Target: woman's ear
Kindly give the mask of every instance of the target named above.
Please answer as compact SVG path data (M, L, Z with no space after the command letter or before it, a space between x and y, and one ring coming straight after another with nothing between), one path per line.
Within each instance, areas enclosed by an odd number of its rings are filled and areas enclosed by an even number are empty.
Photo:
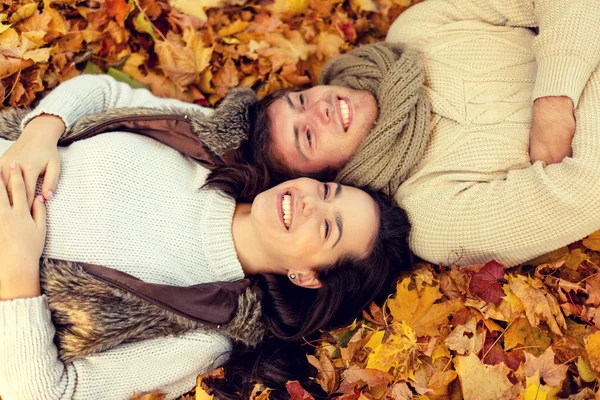
M300 273L293 271L288 271L288 277L291 282L298 286L309 289L318 289L322 287L321 283L316 276L316 274L313 270L306 273Z

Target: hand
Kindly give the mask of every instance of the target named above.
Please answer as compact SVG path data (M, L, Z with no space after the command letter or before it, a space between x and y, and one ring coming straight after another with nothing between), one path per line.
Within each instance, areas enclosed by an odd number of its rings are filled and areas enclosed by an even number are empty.
M58 117L51 115L42 115L31 120L23 130L19 138L0 158L0 167L4 181L7 185L9 196L11 196L10 173L10 164L14 162L22 167L27 196L27 203L31 209L33 201L37 182L40 175L45 174L42 186L42 194L46 200L51 200L60 172L60 161L57 146L58 140L66 129L62 120Z
M21 169L14 163L9 170L13 195L11 204L3 179L0 173L0 299L4 300L25 297L34 297L40 295L39 272L39 260L42 254L46 235L46 209L41 195L35 199L31 213L27 203L25 186Z
M568 97L563 96L559 97L546 97L535 99L533 110L533 123L530 134L530 143L529 148L531 161L534 162L540 160L548 164L559 163L566 157L570 157L572 154L571 146L576 127L572 100Z

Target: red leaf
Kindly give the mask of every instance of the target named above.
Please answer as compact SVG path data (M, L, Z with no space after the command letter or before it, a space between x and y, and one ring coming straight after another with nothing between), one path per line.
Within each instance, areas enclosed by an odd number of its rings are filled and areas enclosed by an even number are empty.
M359 399L361 395L361 391L358 385L355 385L352 390L352 392L348 392L334 398L334 400L357 400Z
M314 400L314 397L303 388L298 381L288 381L286 384L286 388L291 397L291 400Z
M471 293L478 295L481 299L498 305L501 299L504 295L502 284L505 270L504 266L493 260L484 265L484 267L478 272L473 274L471 280L469 287Z

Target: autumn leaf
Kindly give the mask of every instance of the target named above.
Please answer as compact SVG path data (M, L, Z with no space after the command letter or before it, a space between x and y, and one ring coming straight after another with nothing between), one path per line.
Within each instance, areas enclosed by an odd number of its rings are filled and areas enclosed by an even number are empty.
M207 21L208 18L205 11L210 8L219 7L223 1L219 0L169 0L169 4L183 12L183 13L192 15L198 18L203 21Z
M288 381L286 384L286 388L291 400L314 400L314 397L303 388L298 381Z
M125 22L130 12L136 7L132 4L131 4L125 0L105 0L106 10L107 8L108 15L115 18L118 24L123 28L125 24Z
M332 394L338 386L338 382L339 378L336 370L328 356L323 351L320 356L318 360L315 356L309 355L306 356L310 364L318 370L317 375L315 379L327 394Z
M484 265L484 267L476 273L472 274L472 276L469 287L471 293L477 295L484 300L498 305L504 294L502 287L505 269L502 265L492 260Z
M587 238L583 239L582 244L587 248L591 250L600 251L600 230L598 230L587 237Z
M457 354L465 355L471 353L478 354L482 348L483 335L477 332L476 323L474 319L470 319L466 324L456 326L452 333L444 340L449 349L457 352Z
M560 389L562 383L566 377L566 373L568 369L568 366L555 364L554 360L555 354L551 347L548 347L544 353L540 357L536 357L526 352L525 353L526 360L523 369L526 377L531 377L538 373L540 378L544 380L544 382L553 387Z
M505 349L509 350L519 345L523 346L530 352L537 355L542 354L545 349L551 344L551 338L537 327L532 326L527 318L518 318L512 322L506 331L504 336Z
M447 322L448 316L462 307L459 300L446 301L438 304L433 304L442 296L438 286L424 286L420 292L415 289L409 289L410 282L410 278L406 278L397 284L395 298L387 300L387 305L393 318L398 321L403 321L414 330L417 336L421 336L425 335L432 336L439 334L439 326Z
M586 338L585 343L585 348L589 359L589 363L592 370L597 377L600 376L600 331L598 331Z
M161 67L170 78L182 87L199 80L201 74L209 65L212 53L214 47L204 47L203 38L191 29L184 32L183 36L184 46L178 41L169 40L156 43L155 49L158 56Z
M496 400L503 399L506 394L509 393L513 385L509 380L507 376L511 370L503 364L491 366L482 363L477 356L472 353L467 356L460 356L455 358L454 365L457 373L460 379L462 391L465 400Z
M417 340L415 333L404 321L395 321L391 326L389 331L377 331L364 347L372 350L368 357L366 367L372 369L376 369L383 372L388 372L392 370L395 377L406 379L414 368L416 360Z
M521 301L525 309L526 316L532 326L537 326L542 321L546 322L552 332L558 335L562 335L562 329L566 329L566 324L561 310L555 297L541 289L543 285L539 280L535 280L521 276L511 277L510 288L512 291Z

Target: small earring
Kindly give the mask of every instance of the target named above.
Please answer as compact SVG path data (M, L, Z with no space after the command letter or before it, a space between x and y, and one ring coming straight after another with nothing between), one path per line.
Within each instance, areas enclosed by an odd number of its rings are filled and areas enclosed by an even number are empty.
M292 273L292 274L289 275L289 277L292 281L293 280L296 278L296 275Z

